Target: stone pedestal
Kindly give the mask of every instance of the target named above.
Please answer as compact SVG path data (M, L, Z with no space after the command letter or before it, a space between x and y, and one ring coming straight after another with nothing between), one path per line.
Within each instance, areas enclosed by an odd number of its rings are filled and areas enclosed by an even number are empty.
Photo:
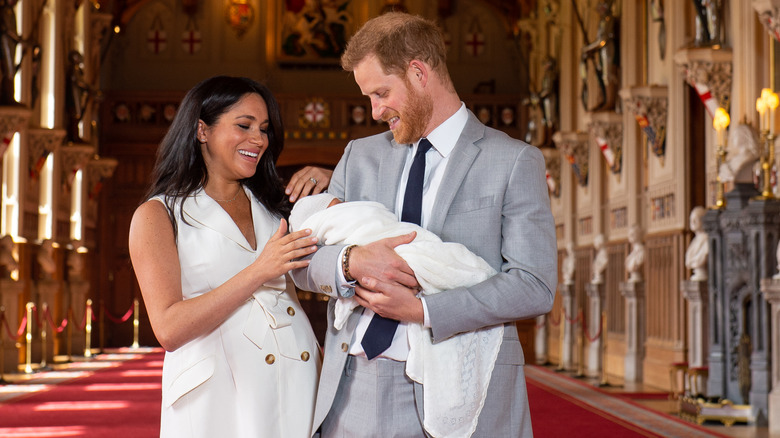
M59 325L62 319L57 317L60 313L58 310L62 301L62 283L54 280L41 280L36 283L37 296L36 303L39 326L34 326L33 339L33 352L32 359L33 363L38 363L44 366L53 363L54 357L57 353L58 342L56 342L57 334L55 330ZM51 327L53 322L54 328Z
M688 310L687 314L688 324L688 334L687 338L688 346L688 353L687 360L690 368L695 368L707 366L708 348L709 318L708 311L708 298L707 285L706 281L681 281L681 291L688 304Z
M600 375L602 367L602 348L604 344L604 339L605 333L601 332L604 289L604 283L587 283L586 288L588 299L589 318L587 322L587 334L589 335L588 344L586 352L586 374L591 377Z
M87 301L89 295L90 285L89 281L79 280L71 280L68 284L68 304L71 310L70 317L72 319L67 331L67 338L66 353L70 356L83 356L86 345L86 337L84 329Z
M771 355L770 360L772 364L771 375L771 390L768 397L768 406L767 415L769 432L770 436L780 436L780 279L763 279L761 282L761 291L766 299L770 304L771 339L769 340Z
M547 340L548 336L547 319L547 315L539 315L535 321L535 341L534 345L535 351L535 363L542 365L548 363L548 345Z
M620 284L621 295L625 298L626 354L625 358L624 379L627 382L641 382L643 377L643 363L645 351L645 340L646 336L645 325L645 317L646 311L644 282L626 282Z
M8 329L15 335L20 326L22 319L23 305L22 301L23 297L24 285L22 282L15 281L8 279L0 279L0 307L2 307L5 321L2 325L7 325ZM0 367L2 367L2 373L18 373L21 342L24 340L24 336L17 338L10 338L5 327L0 327Z
M574 285L559 284L559 289L562 299L562 306L561 325L563 332L561 351L561 359L564 369L570 370L574 368L574 360L576 341L576 326L571 322L576 318L577 310L575 300L575 294Z

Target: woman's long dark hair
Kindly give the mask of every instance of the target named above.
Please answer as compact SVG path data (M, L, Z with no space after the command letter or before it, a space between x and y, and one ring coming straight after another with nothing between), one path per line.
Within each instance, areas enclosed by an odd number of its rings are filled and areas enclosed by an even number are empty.
M268 88L251 79L239 77L215 76L199 83L186 94L167 133L159 146L150 189L143 200L162 194L171 214L177 198L185 198L206 185L209 176L197 136L198 121L201 120L210 127L227 111L247 94L258 94L266 103L269 118L268 137L268 146L261 157L254 175L241 181L274 216L288 218L291 207L275 165L284 145L284 132L278 103Z

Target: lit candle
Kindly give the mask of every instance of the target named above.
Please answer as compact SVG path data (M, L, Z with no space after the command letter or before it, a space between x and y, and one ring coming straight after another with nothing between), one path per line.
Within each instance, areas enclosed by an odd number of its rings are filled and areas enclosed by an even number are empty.
M724 133L730 122L730 118L728 114L725 109L718 107L713 119L713 126L717 133L717 145L721 147L725 146L724 141Z
M780 103L780 100L777 93L772 92L767 99L767 105L770 109L769 114L768 127L770 134L774 135L775 131L775 126L776 122L775 115L775 111Z
M765 123L766 123L765 119L765 115L767 107L766 101L763 97L759 97L756 101L756 109L759 114L759 132L763 132L766 128Z

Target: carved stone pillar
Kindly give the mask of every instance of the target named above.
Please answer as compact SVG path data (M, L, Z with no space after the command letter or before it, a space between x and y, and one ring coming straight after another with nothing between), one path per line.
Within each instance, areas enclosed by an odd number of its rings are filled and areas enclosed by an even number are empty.
M56 191L57 184L55 171L44 180L41 177L41 173L48 157L51 153L57 154L56 150L61 146L65 135L65 130L60 129L30 128L27 132L27 154L26 165L22 164L21 175L30 175L22 180L26 186L22 209L25 216L24 226L20 231L21 236L30 241L36 241L39 237L40 208L41 198L41 184L43 180ZM50 208L54 209L55 205L51 204Z
M646 326L646 313L645 286L643 281L638 282L621 282L620 287L621 293L625 299L626 337L626 346L624 376L625 382L641 382L643 378L643 362L645 354Z
M731 320L736 316L744 332L748 334L750 341L749 371L750 375L749 390L749 401L756 424L760 426L766 426L768 421L767 415L769 394L771 387L771 346L769 306L761 290L760 279L771 278L775 272L777 263L776 252L780 230L780 200L752 200L743 213L740 224L745 233L749 257L748 262L750 276L747 282L747 295L742 300L750 300L743 307L740 315L732 315Z
M546 176L549 191L551 197L560 197L561 189L561 155L558 149L547 147L541 148L545 160Z
M3 325L8 327L8 332L9 330L15 337L20 326L22 319L23 298L24 288L24 283L10 279L0 279L0 308L4 316L4 321ZM22 340L24 336L11 338L5 327L0 327L0 361L3 373L17 373L19 362L19 349L16 342Z
M769 432L770 436L780 436L780 279L767 278L761 280L761 291L766 299L770 304L769 318L771 325L771 331L770 348L771 354L770 361L772 365L771 376L771 391L768 398L768 408L767 415Z
M568 370L574 368L574 357L576 342L576 334L575 327L572 323L575 319L577 314L574 285L559 284L559 289L562 300L561 329L563 332L561 350L561 360L564 369Z
M588 125L588 129L597 145L600 149L610 171L615 174L620 174L622 166L623 126L623 119L622 115L614 112L597 112L589 114L590 118Z
M61 129L31 128L28 132L28 147L29 153L28 158L28 168L32 178L37 178L48 155L54 151L62 142L65 136L65 131Z
M780 0L753 0L753 7L757 12L759 20L770 35L776 40L780 41Z
M602 367L602 350L606 333L602 333L602 323L601 316L604 305L605 287L605 283L587 283L585 287L588 297L588 305L590 318L587 322L587 334L589 335L586 360L587 365L586 374L591 377L600 375Z
M87 303L89 296L90 288L86 263L87 253L79 252L79 248L73 248L67 253L68 280L66 284L67 296L67 301L72 320L68 327L66 338L66 353L70 356L83 354L86 345L85 338L85 334L82 328L85 323Z
M696 90L711 118L713 116L716 108L721 107L728 111L730 104L730 99L733 71L731 50L727 48L699 47L701 48L687 48L679 50L675 55L674 61L684 76L686 82Z
M624 103L624 108L634 116L655 155L663 162L665 155L665 146L668 106L668 92L666 86L644 86L621 89L620 95Z
M74 177L78 171L84 169L89 160L95 156L94 147L83 143L70 143L60 148L60 153L61 171L60 182L61 188L56 209L55 222L55 232L54 239L61 242L71 241L70 230L71 204L71 190Z
M548 341L547 316L545 315L540 315L535 320L535 341L534 345L535 353L535 363L542 365L548 363Z
M578 184L584 187L588 185L588 163L589 157L588 138L588 134L583 132L556 132L553 137L556 147L571 166L576 176Z
M707 284L703 281L697 281L683 280L680 285L682 294L688 302L688 310L687 314L688 324L688 363L690 368L695 368L702 367L707 365L708 350L708 329L709 325ZM706 386L698 386L703 388Z

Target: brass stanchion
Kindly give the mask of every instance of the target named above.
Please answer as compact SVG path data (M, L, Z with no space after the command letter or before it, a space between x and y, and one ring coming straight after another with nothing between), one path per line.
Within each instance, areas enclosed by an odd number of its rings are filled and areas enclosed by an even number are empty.
M139 348L139 301L136 297L134 300L133 324L133 341L132 348L137 349Z
M29 301L26 305L27 322L26 333L26 354L25 373L29 374L33 372L31 363L32 353L32 312L35 304Z
M86 303L87 304L86 311L85 334L86 332L84 356L88 358L92 356L91 347L92 320L92 300L88 299Z
M47 331L46 327L47 323L46 318L48 308L47 303L44 302L42 305L42 312L43 318L40 318L44 321L41 326L41 341L42 345L41 350L42 357L39 369L48 369L47 360Z

